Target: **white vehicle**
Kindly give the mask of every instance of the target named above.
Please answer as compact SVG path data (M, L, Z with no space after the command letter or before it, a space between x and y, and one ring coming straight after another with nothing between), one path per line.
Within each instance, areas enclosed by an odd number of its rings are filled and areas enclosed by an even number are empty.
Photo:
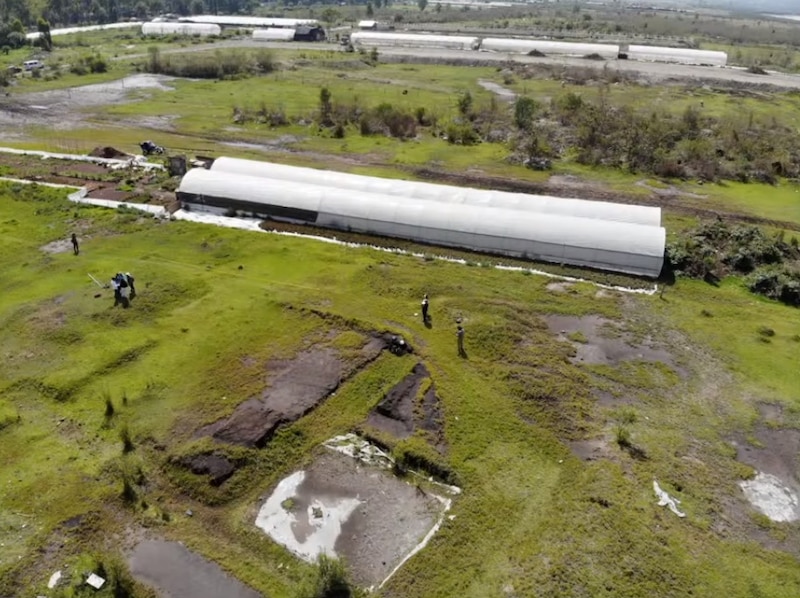
M39 60L31 60L23 62L23 67L25 71L31 71L43 68L44 66L43 62Z

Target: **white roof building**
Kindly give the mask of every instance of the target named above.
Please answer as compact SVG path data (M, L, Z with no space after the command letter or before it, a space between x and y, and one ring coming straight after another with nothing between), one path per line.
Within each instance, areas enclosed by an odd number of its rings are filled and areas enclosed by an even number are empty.
M537 212L553 215L589 218L654 226L661 226L661 208L626 204L497 191L376 177L227 157L219 157L211 165L212 171L279 180L295 183L303 183L412 199L420 199L467 206L477 206Z
M326 228L405 239L431 244L654 277L658 277L663 264L665 245L665 230L660 227L554 215L484 206L464 206L361 191L241 175L195 168L183 177L176 194L181 203L220 214L231 210L279 220L313 225Z

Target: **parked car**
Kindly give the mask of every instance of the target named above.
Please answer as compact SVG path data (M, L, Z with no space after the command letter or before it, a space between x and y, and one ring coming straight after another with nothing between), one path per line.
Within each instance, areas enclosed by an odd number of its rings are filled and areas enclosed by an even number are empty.
M23 62L23 67L25 71L31 71L40 69L44 67L44 63L39 60L31 60Z

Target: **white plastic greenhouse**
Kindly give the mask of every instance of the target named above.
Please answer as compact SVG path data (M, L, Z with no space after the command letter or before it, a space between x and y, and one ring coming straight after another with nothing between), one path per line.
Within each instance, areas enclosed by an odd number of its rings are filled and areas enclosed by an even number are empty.
M481 50L490 51L527 54L535 50L549 56L555 55L566 56L585 56L596 54L609 59L617 59L619 52L619 47L615 44L600 44L561 42L545 40L498 38L485 38L481 43Z
M185 174L177 191L177 198L187 207L219 213L234 211L250 215L341 230L406 239L432 244L654 277L659 275L664 259L665 229L658 227L479 206L464 207L443 203L299 183L294 183L195 168Z
M265 29L254 29L252 36L253 40L258 41L293 41L295 36L295 30L288 28L267 28Z
M133 21L129 22L122 22L99 25L51 29L50 32L51 37L63 35L67 35L76 33L106 30L111 30L138 27L142 25L142 21ZM31 40L39 39L41 35L39 31L26 34L26 39Z
M294 183L303 183L362 192L455 204L518 210L562 216L568 216L631 223L652 226L661 226L661 208L518 193L496 191L375 177L227 157L219 157L211 165L212 171L279 180Z
M243 27L270 27L293 28L302 25L315 25L319 22L315 19L304 19L276 18L245 16L219 15L198 15L178 19L182 22L203 23L215 24L220 26Z
M393 33L380 33L359 31L350 35L350 42L355 46L361 46L425 48L444 48L466 50L477 50L480 44L480 39L476 37L415 34Z
M627 46L623 45L620 49L620 53L626 54L629 60L647 61L710 66L726 66L727 62L726 52L652 46L631 45Z
M221 29L218 25L193 23L167 22L147 22L142 25L142 34L148 36L173 35L196 36L206 37L207 36L219 36L221 33Z

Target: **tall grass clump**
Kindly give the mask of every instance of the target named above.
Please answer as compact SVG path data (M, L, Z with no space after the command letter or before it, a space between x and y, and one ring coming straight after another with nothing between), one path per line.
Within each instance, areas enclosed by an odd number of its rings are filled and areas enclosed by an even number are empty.
M149 49L148 59L139 67L146 72L187 78L202 79L234 79L247 77L252 75L272 72L276 68L273 56L267 49L260 49L254 52L248 52L240 50L218 50L211 52L188 53L163 56L157 48L153 47Z
M323 554L319 558L317 564L317 570L313 581L300 589L295 598L359 598L365 596L363 592L349 583L343 562L337 559L329 557Z

